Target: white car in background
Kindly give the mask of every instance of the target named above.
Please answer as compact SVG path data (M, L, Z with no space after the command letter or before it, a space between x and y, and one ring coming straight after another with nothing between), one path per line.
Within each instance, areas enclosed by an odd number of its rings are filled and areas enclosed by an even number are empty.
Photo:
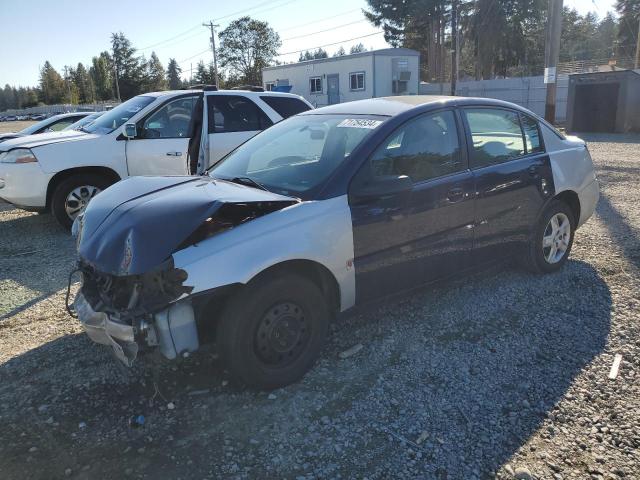
M140 175L180 175L201 173L209 166L261 131L285 118L313 108L306 100L296 95L274 92L265 92L261 89L218 91L214 86L196 90L167 91L143 94L129 100L102 115L79 131L71 131L0 142L0 198L26 210L51 210L59 223L68 228L93 197L108 186L126 177Z
M16 138L37 134L60 131L86 117L97 112L76 112L74 113L70 113L55 115L35 123L24 129L17 132L11 132L0 134L0 142Z

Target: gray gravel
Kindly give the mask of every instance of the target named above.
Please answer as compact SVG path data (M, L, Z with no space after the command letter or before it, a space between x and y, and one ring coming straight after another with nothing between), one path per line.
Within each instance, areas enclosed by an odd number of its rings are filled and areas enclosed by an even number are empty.
M64 311L64 285L73 260L73 242L48 217L0 207L0 479L94 478L401 478L470 479L479 478L600 479L640 477L640 197L640 136L593 136L589 146L597 162L603 193L597 214L578 232L571 260L560 273L542 277L505 267L406 295L335 323L320 362L300 383L268 394L242 390L226 377L213 350L205 350L174 365L148 356L129 371L119 369L107 351L96 349ZM623 356L617 379L607 378L616 353ZM145 415L145 425L135 428L128 425L133 415Z

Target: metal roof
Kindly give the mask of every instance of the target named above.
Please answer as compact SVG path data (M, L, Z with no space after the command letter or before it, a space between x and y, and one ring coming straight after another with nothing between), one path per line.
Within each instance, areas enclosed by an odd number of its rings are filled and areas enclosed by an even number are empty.
M373 50L364 52L324 58L319 59L305 60L305 61L266 67L261 70L263 71L267 71L287 68L312 64L340 61L346 60L357 57L369 56L373 55L378 56L417 56L421 55L418 51L406 48L387 48L385 49Z

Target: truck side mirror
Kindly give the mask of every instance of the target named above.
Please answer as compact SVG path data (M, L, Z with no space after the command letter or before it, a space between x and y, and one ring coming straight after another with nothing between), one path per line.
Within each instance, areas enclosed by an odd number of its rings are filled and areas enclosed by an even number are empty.
M137 133L137 129L136 124L132 123L126 123L124 129L124 136L128 139L133 139L136 137Z

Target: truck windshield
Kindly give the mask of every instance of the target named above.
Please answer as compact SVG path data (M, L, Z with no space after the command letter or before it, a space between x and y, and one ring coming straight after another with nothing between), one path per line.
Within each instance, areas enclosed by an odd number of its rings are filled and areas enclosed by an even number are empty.
M241 178L256 182L267 189L281 194L298 196L324 182L349 156L360 143L387 118L382 116L325 114L294 116L277 124L254 137L224 158L210 169L209 175L215 178L230 180Z
M155 100L155 97L149 96L137 96L130 99L111 110L105 113L92 123L84 127L83 131L89 133L106 134L110 133L121 126L137 113Z

